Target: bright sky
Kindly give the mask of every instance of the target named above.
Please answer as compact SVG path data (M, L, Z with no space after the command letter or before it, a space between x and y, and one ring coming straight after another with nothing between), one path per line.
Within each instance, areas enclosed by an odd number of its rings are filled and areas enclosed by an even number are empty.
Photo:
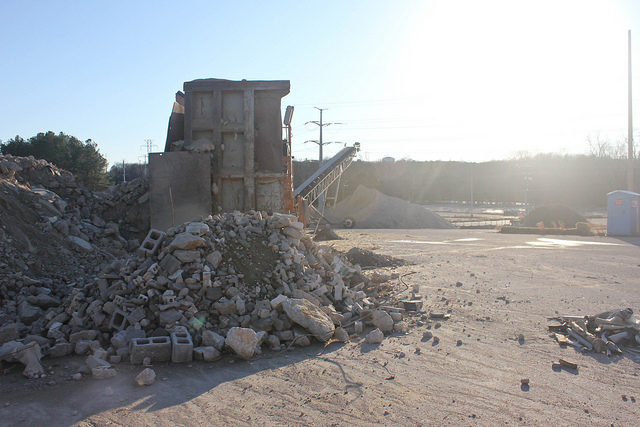
M327 108L323 120L343 123L325 127L325 141L361 142L364 159L375 160L385 156L423 160L455 160L478 161L508 158L519 152L587 153L586 137L625 141L627 129L627 30L632 29L635 87L640 88L640 1L539 0L469 1L234 1L55 1L3 0L0 4L0 137L4 142L18 134L27 138L47 129L94 140L111 164L124 160L134 163L142 159L144 141L151 138L159 151L163 149L168 119L175 92L182 89L182 82L200 78L291 80L291 94L283 99L283 106L294 104L294 155L299 159L317 157L317 145L303 141L318 138L318 127L304 122L318 119L317 107ZM637 89L634 104L635 122L640 130L640 94ZM327 146L327 155L339 151L339 144Z

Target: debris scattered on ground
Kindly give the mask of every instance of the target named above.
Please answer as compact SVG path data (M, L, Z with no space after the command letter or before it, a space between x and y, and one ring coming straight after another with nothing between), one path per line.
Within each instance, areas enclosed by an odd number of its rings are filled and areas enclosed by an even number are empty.
M576 371L578 370L578 366L577 363L571 362L564 359L558 359L560 360L556 363L552 363L552 368L555 370L560 370L563 368L570 369Z
M365 338L367 343L372 344L379 344L383 341L384 337L384 336L383 332L379 329L376 328L367 334Z
M560 325L550 325L548 328L551 333L551 337L555 338L561 345L569 344L584 352L605 353L609 356L626 352L636 355L640 355L640 320L634 317L632 308L609 311L593 316L561 316L548 319L560 322Z
M386 255L378 254L368 250L355 247L346 252L346 256L350 263L359 265L362 267L395 267L407 264L405 260Z
M421 228L446 229L455 227L437 214L424 207L399 198L386 195L376 190L359 185L352 195L341 201L324 214L334 223L343 223L346 219L350 220L350 228L404 228L408 229Z
M156 374L154 370L150 368L146 368L138 374L135 379L136 383L140 386L146 386L151 385L155 382L156 378Z
M440 312L431 312L429 316L432 319L441 319L446 320L450 318L452 314Z
M338 235L329 225L325 225L318 230L315 234L313 238L314 241L323 241L340 240L344 239Z
M21 362L25 367L23 374L24 376L30 379L39 378L45 375L44 370L40 363L40 359L42 358L40 347L36 342L31 342L24 344L17 341L10 341L3 344L0 348L0 361L15 362Z

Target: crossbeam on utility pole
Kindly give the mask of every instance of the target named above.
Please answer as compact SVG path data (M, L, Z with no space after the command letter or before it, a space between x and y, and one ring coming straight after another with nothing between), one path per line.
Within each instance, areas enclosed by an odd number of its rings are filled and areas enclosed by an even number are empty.
M304 124L309 124L309 123L317 125L319 128L319 140L315 140L307 141L305 142L312 142L316 143L319 147L319 163L318 168L320 168L323 162L323 149L324 145L332 144L337 142L323 142L323 128L327 126L338 124L343 124L338 122L323 122L323 111L327 110L326 108L322 108L314 107L316 109L320 111L319 121L309 121Z

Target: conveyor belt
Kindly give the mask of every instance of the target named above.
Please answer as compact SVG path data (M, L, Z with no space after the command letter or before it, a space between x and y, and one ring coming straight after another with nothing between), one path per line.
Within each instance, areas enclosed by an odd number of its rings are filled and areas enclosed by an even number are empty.
M333 157L325 163L310 177L293 192L296 199L299 196L307 201L311 205L321 194L325 192L334 181L339 178L346 168L350 165L358 150L358 145L344 148Z

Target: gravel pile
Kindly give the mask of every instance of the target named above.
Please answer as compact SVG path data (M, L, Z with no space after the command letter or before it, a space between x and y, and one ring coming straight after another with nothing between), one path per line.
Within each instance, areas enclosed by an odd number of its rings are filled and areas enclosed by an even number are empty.
M452 224L435 213L424 207L399 198L386 195L376 190L360 185L352 195L336 204L333 208L324 213L329 218L332 224L342 224L347 228L406 229L415 229L424 228L441 229L454 228Z

